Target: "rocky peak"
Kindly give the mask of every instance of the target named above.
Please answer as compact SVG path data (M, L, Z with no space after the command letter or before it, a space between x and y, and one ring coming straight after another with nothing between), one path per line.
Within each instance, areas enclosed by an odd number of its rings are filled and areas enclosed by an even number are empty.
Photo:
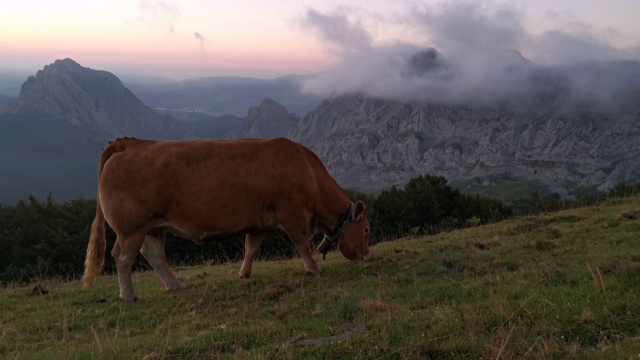
M267 139L281 137L286 137L294 129L298 126L300 120L295 114L291 113L283 106L271 99L265 99L257 106L250 108L241 128L233 134L233 138L263 138Z
M419 76L423 75L423 74L443 66L443 63L441 55L437 50L433 48L428 49L414 54L408 59L407 65L402 74L404 77Z
M6 112L15 114L20 113L41 113L67 121L73 125L97 129L105 133L108 138L123 136L133 136L151 138L182 138L189 137L189 133L185 126L169 118L161 116L145 105L114 75L106 71L99 71L84 67L71 59L63 59L46 66L34 76L30 76L22 86L20 95L7 107Z

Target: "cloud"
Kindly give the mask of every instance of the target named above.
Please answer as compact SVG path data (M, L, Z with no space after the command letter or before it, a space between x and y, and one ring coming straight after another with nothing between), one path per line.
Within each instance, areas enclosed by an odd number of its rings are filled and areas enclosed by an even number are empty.
M179 9L174 5L169 4L162 1L157 1L153 2L147 1L138 1L138 9L145 13L156 15L166 16L171 17L176 17L180 15Z
M587 61L613 59L621 57L621 53L609 44L603 41L598 40L592 34L588 33L578 35L556 30L546 32L539 36L531 39L530 47L536 51L531 54L537 60L542 63L553 64L567 64Z
M205 38L204 37L201 33L197 32L195 32L194 35L194 37L198 39L200 42L201 52L202 50L203 54L206 54L204 47Z
M370 48L372 44L372 37L363 26L357 23L350 21L343 12L335 12L331 14L323 14L313 9L309 9L303 22L306 26L317 34L325 41L341 50L362 50Z
M426 32L433 41L435 46L445 51L456 50L461 50L469 48L483 48L499 46L503 48L518 48L525 34L522 24L523 11L511 6L502 6L494 7L475 2L452 2L443 4L439 7L429 7L415 8L410 18L411 23L418 29Z
M175 34L175 29L172 22L180 16L180 12L177 6L161 1L139 1L137 3L139 12L138 21L167 30L170 34Z
M618 63L605 63L610 60L639 59L639 48L619 49L613 46L589 26L574 21L572 26L561 26L541 34L531 34L524 26L525 9L510 5L486 5L488 3L451 1L435 6L415 6L396 22L407 24L409 35L412 30L416 38L431 39L429 44L411 44L409 40L377 45L366 29L343 16L326 16L310 10L305 17L307 23L319 32L321 39L345 49L339 53L340 59L332 68L305 81L302 90L326 97L354 93L393 100L465 104L477 103L490 105L509 102L523 106L561 106L587 103L611 107L615 99L634 86L640 89L640 74L640 64L620 67Z

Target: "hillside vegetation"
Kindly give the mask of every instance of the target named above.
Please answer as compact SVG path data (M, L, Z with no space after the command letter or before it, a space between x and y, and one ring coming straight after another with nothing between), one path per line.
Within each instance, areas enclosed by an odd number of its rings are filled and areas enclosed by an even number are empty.
M520 217L494 224L377 244L372 249L372 260L353 264L332 251L325 262L316 254L324 272L318 277L305 276L301 259L256 262L251 280L238 280L239 263L176 268L178 275L189 288L181 293L165 293L157 276L150 272L134 274L134 282L140 301L131 305L119 301L116 277L103 275L95 288L85 290L76 282L43 281L41 285L49 292L43 295L33 286L0 289L0 357L15 359L111 359L256 358L260 359L289 358L401 359L408 358L461 359L638 358L640 352L640 197L607 200L598 205L536 216ZM341 335L331 343L327 337ZM308 346L305 340L321 344Z

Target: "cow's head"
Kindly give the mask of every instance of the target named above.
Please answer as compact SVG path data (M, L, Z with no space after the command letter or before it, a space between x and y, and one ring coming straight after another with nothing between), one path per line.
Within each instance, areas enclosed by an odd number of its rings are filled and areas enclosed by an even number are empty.
M344 232L342 239L339 243L339 249L343 256L350 260L356 261L361 260L368 260L370 256L369 242L370 226L367 215L367 209L364 203L359 200L355 205L350 223Z

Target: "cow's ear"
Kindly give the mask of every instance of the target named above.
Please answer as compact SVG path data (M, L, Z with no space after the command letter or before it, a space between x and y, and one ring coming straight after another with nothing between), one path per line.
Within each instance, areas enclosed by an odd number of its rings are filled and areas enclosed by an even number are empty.
M364 203L360 200L359 199L355 205L354 213L353 211L352 221L360 221L363 215L366 215L366 207Z

